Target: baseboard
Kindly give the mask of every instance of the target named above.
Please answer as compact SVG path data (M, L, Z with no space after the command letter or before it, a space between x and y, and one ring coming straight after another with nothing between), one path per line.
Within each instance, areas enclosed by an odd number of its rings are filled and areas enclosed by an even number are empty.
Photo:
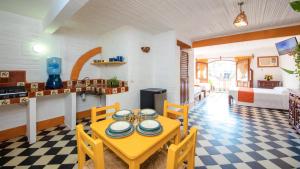
M23 126L20 126L4 130L0 131L0 141L3 141L15 138L21 136L25 136L26 134L26 125L21 125ZM64 116L60 116L58 117L57 117L50 119L37 122L37 131L40 131L48 128L57 126L63 124L64 124ZM90 110L86 110L86 111L77 112L76 115L76 119L87 118L85 117L90 117Z
M20 126L13 128L8 129L1 131L0 132L0 141L2 141L14 138L21 136L26 135L26 125L22 125L24 126Z
M60 117L53 118L51 119L45 120L38 122L37 123L37 131L43 130L48 128L57 126L63 124L64 124L64 116L60 116Z
M86 111L77 112L76 117L76 119L80 119L88 117L91 117L91 111L89 110L84 110Z

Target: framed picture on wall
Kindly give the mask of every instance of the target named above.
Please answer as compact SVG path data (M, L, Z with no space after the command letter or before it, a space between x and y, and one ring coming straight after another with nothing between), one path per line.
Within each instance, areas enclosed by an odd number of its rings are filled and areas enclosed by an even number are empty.
M257 66L260 67L278 67L279 65L279 60L278 56L265 56L261 57L257 57Z

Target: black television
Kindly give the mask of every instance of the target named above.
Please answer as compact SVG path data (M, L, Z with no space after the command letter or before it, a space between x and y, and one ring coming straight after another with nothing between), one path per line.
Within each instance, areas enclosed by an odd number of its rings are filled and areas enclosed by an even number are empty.
M298 44L297 39L296 37L292 37L294 38L290 38L286 40L276 43L276 47L279 55L284 55L290 53L296 48Z

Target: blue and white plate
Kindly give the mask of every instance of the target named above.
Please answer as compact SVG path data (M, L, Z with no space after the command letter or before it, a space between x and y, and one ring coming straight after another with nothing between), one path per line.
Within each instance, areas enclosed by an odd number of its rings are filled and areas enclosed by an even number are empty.
M127 131L122 133L113 133L107 128L105 132L106 132L106 135L112 138L122 138L127 137L133 134L134 130L134 127L131 127L133 128L129 128L131 129Z
M112 116L114 118L112 119L119 120L126 120L131 116L134 114L129 110L121 110L117 112Z
M139 112L143 115L149 116L153 116L157 114L155 110L151 109L143 109Z
M128 136L132 134L134 130L134 128L132 124L126 121L116 121L118 122L113 122L113 123L109 125L105 132L106 132L107 135L113 138L120 138Z
M146 119L155 119L158 115L158 114L155 110L151 109L143 109L140 111L140 115Z
M126 121L119 121L111 123L108 127L109 131L113 132L114 133L122 133L127 131L131 129L129 128L132 128L132 124Z
M161 128L161 125L158 121L154 120L145 120L140 123L139 124L139 128L145 131L155 131Z
M145 131L140 128L139 125L136 127L136 131L140 134L144 136L156 136L161 134L163 130L162 125L158 130L150 131Z

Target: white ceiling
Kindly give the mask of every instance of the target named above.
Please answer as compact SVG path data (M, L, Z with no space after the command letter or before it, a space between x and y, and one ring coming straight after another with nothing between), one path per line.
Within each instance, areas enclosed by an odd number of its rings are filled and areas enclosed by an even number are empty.
M28 16L37 19L43 19L46 15L50 9L52 5L56 0L1 0L0 3L0 10L1 10L14 13L25 16Z
M265 52L270 52L270 49L271 50L276 52L276 48L275 43L282 41L295 36L286 36L288 37L271 38L269 39L257 40L242 42L232 43L219 45L209 46L194 49L194 56L197 58L216 58L220 57L220 56L225 58L228 57L233 57L237 56L250 55L262 49L265 50L269 50ZM300 36L296 36L297 39L300 43Z
M300 13L295 12L289 7L288 0L246 0L244 8L249 20L249 26L244 28L238 28L234 27L233 22L234 18L239 12L239 8L237 4L239 0L91 0L66 25L70 27L76 27L79 29L92 31L100 34L123 25L130 25L155 34L167 30L174 29L182 36L192 40L204 39L212 37L231 34L270 27L274 27L291 24L300 23Z
M205 39L220 36L234 34L268 28L279 27L287 25L300 24L300 13L294 12L288 4L289 0L245 0L244 9L248 17L249 26L241 28L234 27L233 22L234 18L239 12L239 8L237 4L239 0L91 0L82 8L68 21L64 24L65 29L89 32L97 34L101 34L125 25L130 25L148 32L155 34L173 29L181 36L193 40ZM37 18L43 18L47 7L50 0L25 0L10 0L1 0L0 5L0 10L5 10L5 4L9 1L15 2L7 6L8 11L14 12ZM26 6L21 10L15 10L20 8L15 6L22 6Z

